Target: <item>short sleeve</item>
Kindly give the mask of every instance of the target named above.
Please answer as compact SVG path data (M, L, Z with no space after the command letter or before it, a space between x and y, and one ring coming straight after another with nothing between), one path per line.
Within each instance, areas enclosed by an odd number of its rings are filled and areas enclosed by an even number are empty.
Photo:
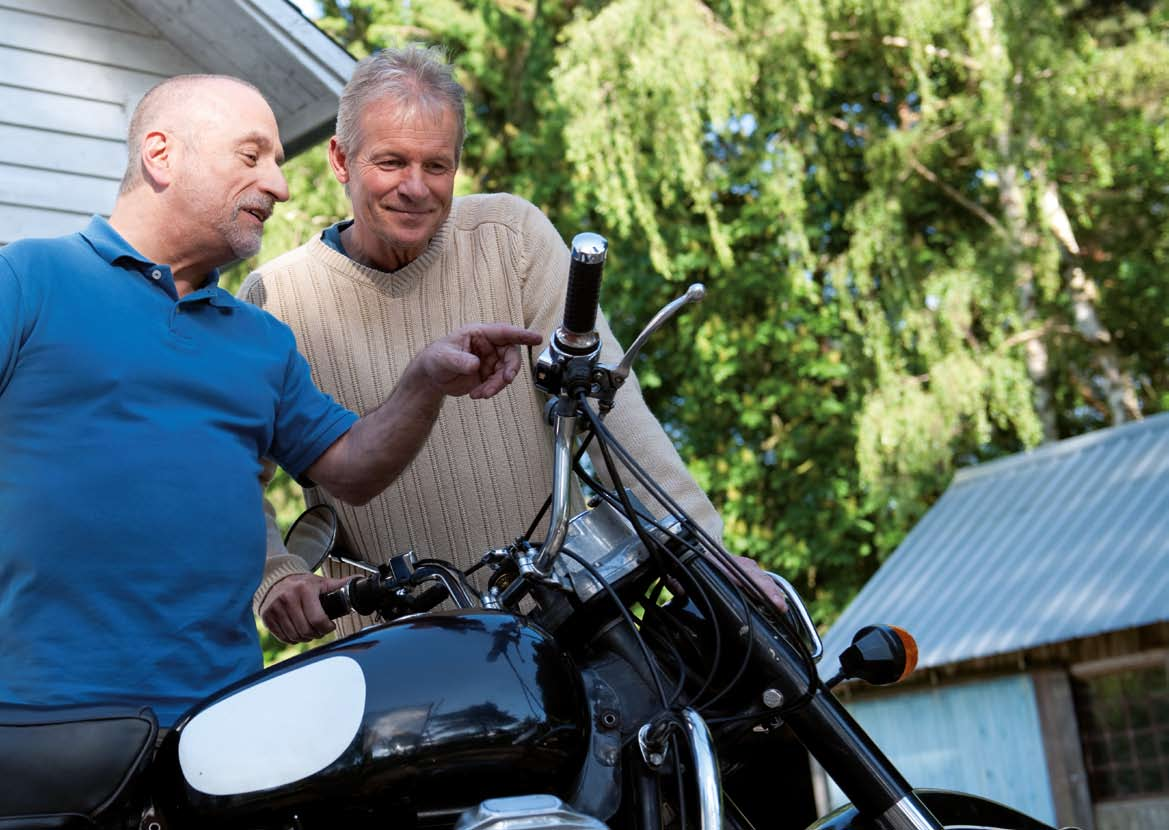
M330 396L320 391L313 383L308 363L292 346L290 352L270 452L272 458L303 486L312 486L312 482L304 479L304 473L334 442L348 431L358 419L358 415L336 403Z
M0 394L6 388L14 372L23 335L22 310L24 306L21 285L13 268L5 257L0 256Z

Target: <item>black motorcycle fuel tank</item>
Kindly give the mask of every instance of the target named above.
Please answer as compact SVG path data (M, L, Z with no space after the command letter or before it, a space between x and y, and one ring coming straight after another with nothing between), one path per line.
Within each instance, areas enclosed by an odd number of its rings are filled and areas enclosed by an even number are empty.
M491 797L538 792L565 793L579 772L587 749L589 719L579 672L550 636L519 617L507 613L458 611L425 615L369 629L288 660L230 688L187 712L164 742L155 764L158 804L176 827L213 819L219 828L284 813L302 815L329 808L365 813L394 809L421 812L465 807Z

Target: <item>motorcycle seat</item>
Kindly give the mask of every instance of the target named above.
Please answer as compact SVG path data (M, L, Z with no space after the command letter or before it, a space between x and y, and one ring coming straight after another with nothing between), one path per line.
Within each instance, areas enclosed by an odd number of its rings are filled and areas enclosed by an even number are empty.
M159 725L152 709L136 706L103 706L37 707L0 704L0 815L0 830L19 827L25 830L41 830L96 827L101 816L112 814L132 796L152 756Z

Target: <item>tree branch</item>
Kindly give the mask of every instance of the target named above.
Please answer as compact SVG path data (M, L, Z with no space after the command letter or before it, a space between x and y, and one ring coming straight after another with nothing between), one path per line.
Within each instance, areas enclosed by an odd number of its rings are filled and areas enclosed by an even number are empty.
M961 194L960 192L944 182L934 173L923 165L911 154L908 160L910 167L921 176L936 186L951 199L972 213L986 223L997 233L1005 238L1007 237L1007 232L1000 222L984 208Z
M967 55L953 53L948 49L927 43L922 48L926 55L946 60L951 60L975 71L980 71L982 67L979 61ZM886 35L881 37L880 41L882 45L895 48L907 49L915 44L904 36ZM835 31L829 33L829 39L835 41L860 41L863 37L862 33L854 31L845 32Z

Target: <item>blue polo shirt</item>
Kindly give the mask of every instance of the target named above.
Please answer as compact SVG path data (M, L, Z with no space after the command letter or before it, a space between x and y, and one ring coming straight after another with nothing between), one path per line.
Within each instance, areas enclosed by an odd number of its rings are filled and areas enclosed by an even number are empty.
M358 418L316 389L290 330L270 315L220 289L214 271L205 287L179 300L169 266L145 259L99 217L84 232L55 239L20 241L0 249L0 702L43 705L114 702L152 705L165 726L191 704L262 667L251 608L266 556L259 459L270 456L297 478Z

